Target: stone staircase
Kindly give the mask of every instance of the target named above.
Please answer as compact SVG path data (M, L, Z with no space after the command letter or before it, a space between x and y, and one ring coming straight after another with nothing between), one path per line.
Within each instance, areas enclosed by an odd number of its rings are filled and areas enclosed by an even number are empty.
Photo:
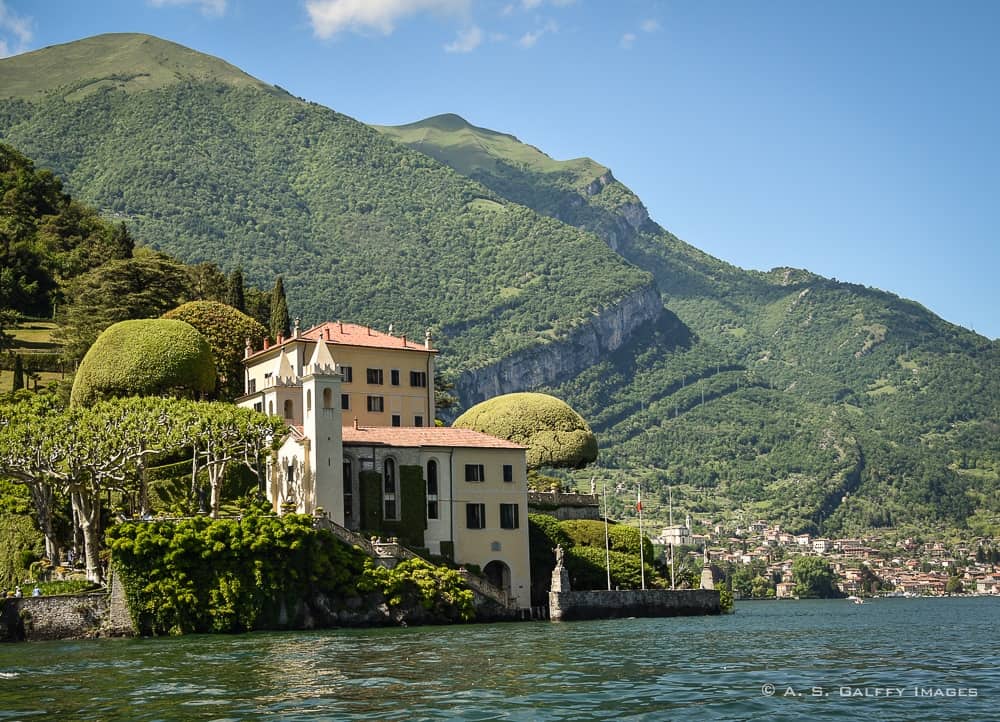
M329 531L346 544L358 547L379 564L391 568L400 560L418 559L434 566L434 563L417 554L394 539L384 540L377 538L371 539L337 524L325 516L314 517L315 526ZM503 610L514 611L518 609L515 600L504 590L497 587L486 580L463 568L456 570L466 585L476 594L498 605Z

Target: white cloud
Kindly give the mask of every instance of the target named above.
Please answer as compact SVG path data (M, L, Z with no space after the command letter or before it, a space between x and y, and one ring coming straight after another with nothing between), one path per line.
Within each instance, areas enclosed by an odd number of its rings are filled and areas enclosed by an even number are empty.
M631 49L636 39L636 34L629 32L623 35L620 40L620 44L622 48L627 49Z
M227 5L227 0L149 0L149 4L154 7L194 5L200 7L201 13L206 16L213 17L220 17L225 14Z
M550 20L537 30L525 32L518 41L519 45L524 48L529 48L534 47L543 35L558 32L559 27L554 21Z
M482 30L477 26L472 26L459 32L455 41L444 46L445 52L456 53L466 53L470 52L480 45L482 41Z
M398 20L404 17L424 12L435 12L446 15L464 15L468 12L469 0L307 0L306 7L314 32L318 37L329 38L345 30L357 32L374 31L387 35L392 33Z
M31 17L21 17L8 9L4 1L0 0L0 58L21 53L26 51L33 35Z
M643 32L650 33L654 32L660 29L660 25L658 21L654 19L646 19L641 23L640 27Z
M543 31L537 31L533 32L529 31L523 35L518 41L518 43L521 47L528 48L534 47L539 39L544 33Z

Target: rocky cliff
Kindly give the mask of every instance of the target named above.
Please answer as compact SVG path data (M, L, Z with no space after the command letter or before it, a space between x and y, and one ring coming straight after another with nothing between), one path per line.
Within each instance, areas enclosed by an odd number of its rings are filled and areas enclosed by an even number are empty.
M514 354L494 364L463 372L456 383L456 390L464 406L468 407L485 399L512 392L529 390L567 378L599 362L603 355L614 351L624 345L639 327L654 321L665 311L655 286L648 285L625 297L617 304L589 318L574 329L567 337Z

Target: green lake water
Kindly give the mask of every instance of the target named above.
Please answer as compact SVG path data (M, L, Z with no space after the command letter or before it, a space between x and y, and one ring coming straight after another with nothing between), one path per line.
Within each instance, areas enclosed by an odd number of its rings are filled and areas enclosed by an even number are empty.
M953 720L1000 720L1000 598L888 599L857 605L844 601L742 602L733 616L559 623L545 622L365 630L339 630L149 639L119 639L0 645L0 720L240 720L262 718L278 720L782 720L805 719Z

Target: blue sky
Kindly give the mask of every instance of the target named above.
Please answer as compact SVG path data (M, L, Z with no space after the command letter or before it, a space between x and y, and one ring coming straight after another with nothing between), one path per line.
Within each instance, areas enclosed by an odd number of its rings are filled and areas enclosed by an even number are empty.
M643 199L654 219L694 246L744 268L802 267L826 276L871 285L918 301L945 318L993 338L1000 337L998 210L1000 206L1000 42L1000 2L985 2L717 0L256 0L0 0L0 54L9 55L104 32L147 32L223 58L261 79L366 122L397 125L444 112L455 112L477 125L508 132L561 160L586 155L607 166Z

